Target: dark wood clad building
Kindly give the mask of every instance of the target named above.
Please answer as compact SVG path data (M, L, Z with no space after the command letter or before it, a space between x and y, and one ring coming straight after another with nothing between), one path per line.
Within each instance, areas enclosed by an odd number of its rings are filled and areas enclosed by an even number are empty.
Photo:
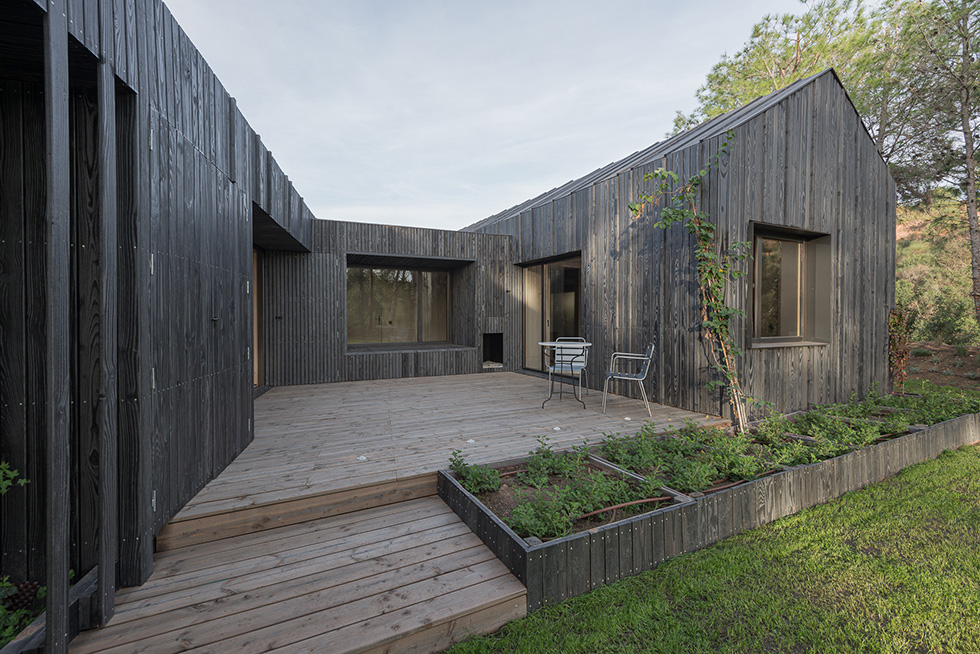
M895 185L834 72L829 70L458 232L317 220L164 4L153 0L1 0L0 5L0 457L31 481L0 499L0 575L41 581L48 586L47 640L50 651L63 651L73 630L104 623L112 614L115 588L143 583L152 570L153 539L169 519L252 442L253 393L267 386L542 368L539 340L581 335L594 343L586 383L599 389L610 353L658 344L650 399L685 409L725 415L725 399L704 389L709 369L698 322L691 240L680 229L656 230L652 211L632 220L626 205L649 188L642 175L662 165L688 175L701 167L732 131L731 152L704 185L701 206L718 224L723 244L750 240L757 256L730 297L744 311L746 392L787 411L888 385L887 317L894 295ZM68 569L84 580L76 589L97 589L86 599L68 598Z
M310 251L313 216L189 39L160 0L4 0L0 5L0 456L31 482L4 495L0 509L0 574L48 585L47 637L50 651L61 651L72 629L102 623L112 614L115 587L142 583L151 572L154 535L181 507L245 448L252 438L252 363L253 245L272 250ZM68 604L69 568L83 581L76 589L97 585L95 596Z
M746 350L741 362L746 393L788 412L811 404L838 401L889 385L887 318L894 301L895 184L834 71L826 70L465 229L512 237L516 264L524 270L523 303L526 311L547 295L550 271L568 265L579 271L579 280L559 291L574 290L581 335L595 344L588 385L601 388L606 362L614 350L641 352L650 340L659 348L649 390L658 403L727 416L726 398L704 387L711 374L699 321L692 238L679 225L665 231L653 226L659 217L651 207L634 220L627 206L653 187L642 176L660 167L679 172L684 180L709 164L709 158L728 140L730 153L707 175L699 205L716 225L720 246L749 241L753 258L743 264L746 275L731 288L730 303L746 312L736 329ZM535 342L541 318L532 316L526 323L525 366L538 366Z
M520 287L520 270L513 266L513 239L497 235L319 220L313 222L313 254L266 252L262 254L263 297L261 322L265 335L263 383L271 386L467 373L482 371L485 356L509 370L519 366L520 348L514 337L520 310L514 290Z

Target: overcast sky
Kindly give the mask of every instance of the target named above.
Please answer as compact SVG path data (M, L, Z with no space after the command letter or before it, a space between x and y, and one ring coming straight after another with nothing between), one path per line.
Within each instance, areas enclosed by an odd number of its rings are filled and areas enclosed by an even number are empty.
M662 139L671 128L675 110L692 110L695 92L723 53L735 53L750 36L751 27L767 13L801 12L799 0L710 0L694 3L658 0L550 1L374 0L164 0L318 218L457 229L508 208Z

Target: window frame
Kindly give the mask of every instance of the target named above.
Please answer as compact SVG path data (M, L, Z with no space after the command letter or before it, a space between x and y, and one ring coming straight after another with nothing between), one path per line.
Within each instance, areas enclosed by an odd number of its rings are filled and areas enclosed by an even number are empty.
M452 270L443 268L431 267L415 267L360 263L356 264L348 264L345 269L345 310L344 343L347 348L367 348L391 346L395 347L402 346L447 345L452 343L452 310L453 306L452 297L453 277ZM411 272L415 289L416 340L406 341L385 341L353 342L349 341L350 333L350 314L347 310L347 302L349 294L348 274L351 269L382 270L391 270ZM447 338L443 340L423 340L424 313L422 309L423 304L422 277L420 273L441 273L446 275L446 303L445 310L446 318L445 331Z
M830 272L831 253L833 249L832 235L766 223L750 222L749 241L752 256L749 283L750 310L746 312L746 347L752 349L829 345L831 337L831 300L835 281ZM759 256L760 239L775 240L800 244L797 302L799 306L798 325L799 336L760 336L761 318L761 297L759 286L762 262Z

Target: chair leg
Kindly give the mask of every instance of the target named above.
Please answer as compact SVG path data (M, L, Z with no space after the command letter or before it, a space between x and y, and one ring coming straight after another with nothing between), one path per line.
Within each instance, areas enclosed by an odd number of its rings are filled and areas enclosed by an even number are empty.
M549 370L549 394L548 398L543 401L542 406L543 410L545 403L553 398L554 380L553 373Z
M644 389L643 382L638 380L639 385L642 397L649 415L652 419L652 411L649 404L647 396Z
M602 412L605 413L606 409L606 404L607 392L609 381L609 376L605 380L604 385L602 403Z

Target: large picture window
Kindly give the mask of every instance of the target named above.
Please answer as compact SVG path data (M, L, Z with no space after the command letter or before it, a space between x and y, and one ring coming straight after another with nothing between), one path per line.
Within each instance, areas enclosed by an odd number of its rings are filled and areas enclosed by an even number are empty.
M754 225L753 248L753 277L752 346L766 346L826 343L830 336L830 288L832 281L830 266L830 239L828 235L761 225Z
M445 271L422 270L350 266L347 270L347 343L353 344L432 342L449 342L449 273Z

